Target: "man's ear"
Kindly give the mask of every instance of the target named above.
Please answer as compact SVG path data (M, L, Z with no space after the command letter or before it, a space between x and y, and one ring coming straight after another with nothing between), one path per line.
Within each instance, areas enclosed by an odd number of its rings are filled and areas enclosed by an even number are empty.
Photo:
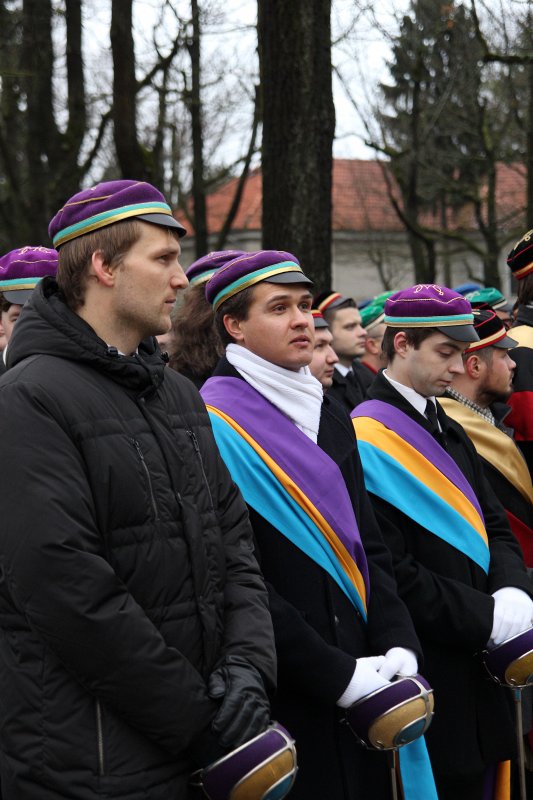
M405 357L409 348L409 343L408 343L406 335L404 331L400 331L395 334L393 341L395 353L401 357Z
M473 380L478 380L481 376L482 372L482 368L483 362L476 354L472 354L465 359L463 359L465 371L468 376Z
M378 355L381 351L381 344L378 345L376 340L368 336L367 336L365 340L365 347L368 352L372 355Z
M235 317L229 314L225 314L223 318L223 323L227 331L232 338L238 343L242 342L244 339L244 335L241 329L241 322Z
M91 255L91 264L90 273L98 280L96 281L106 287L113 287L115 280L115 269L105 262L103 251L97 250Z

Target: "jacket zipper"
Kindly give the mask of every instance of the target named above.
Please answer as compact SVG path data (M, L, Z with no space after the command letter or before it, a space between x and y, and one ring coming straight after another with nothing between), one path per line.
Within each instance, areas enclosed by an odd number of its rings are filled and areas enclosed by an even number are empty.
M212 496L208 480L205 471L204 464L199 445L197 438L195 434L192 430L188 429L187 428L187 432L190 437L196 454L199 461L204 482L206 486L210 503L211 510L214 511L214 505Z
M135 439L131 439L132 442L141 462L144 471L147 478L151 501L152 509L156 520L159 519L158 509L153 489L152 479L141 448L139 442Z
M104 750L102 715L102 711L100 702L97 698L96 703L96 715L97 737L98 765L99 775L103 777L105 773Z

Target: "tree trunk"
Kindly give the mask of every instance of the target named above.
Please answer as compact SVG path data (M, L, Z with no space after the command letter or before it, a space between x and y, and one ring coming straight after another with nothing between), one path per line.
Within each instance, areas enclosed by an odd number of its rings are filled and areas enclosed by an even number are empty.
M483 260L484 278L485 285L499 289L501 283L498 263L500 246L498 232L498 224L496 206L496 194L497 174L494 156L488 162L490 166L488 171L487 180L487 196L486 200L487 216L487 221L486 228L482 230L485 241L485 255Z
M197 0L191 0L192 30L192 36L188 44L188 49L191 62L191 90L189 100L189 108L191 116L193 156L193 177L192 192L194 211L195 245L196 259L208 253L208 237L206 211L206 203L204 173L202 113L201 94L201 64L200 39L201 35L199 11Z
M533 64L529 64L524 68L527 70L528 82L528 105L526 121L526 159L527 191L526 226L528 230L533 229Z
M24 79L27 106L26 113L26 151L28 175L25 184L21 189L27 197L27 212L31 221L32 237L34 241L20 244L39 244L48 242L47 224L53 212L50 201L50 191L51 165L57 161L57 141L58 133L53 115L52 77L53 69L53 55L51 29L51 19L52 9L50 0L23 0L23 31L22 62L26 73Z
M316 292L331 286L331 211L332 147L335 125L335 112L332 98L330 0L294 0L290 3L279 0L258 0L258 23L263 119L262 171L263 183L263 247L269 249L287 249L299 259L306 273L314 279Z
M82 175L78 159L85 135L87 122L82 50L82 15L81 0L66 0L65 6L66 14L66 53L68 102L68 125L63 139L59 163L54 166L57 177L57 193L64 200L78 190Z
M238 212L247 179L249 175L251 161L256 148L256 141L259 124L259 87L256 87L255 92L254 114L253 118L251 135L248 148L243 167L231 205L225 220L219 233L215 250L221 250L225 248L225 244L235 218Z
M132 27L132 8L133 0L112 0L111 35L111 42L113 62L113 109L114 139L118 162L123 179L151 180L151 172L145 163L144 153L138 141L136 121L136 103L137 89L135 71L134 45Z

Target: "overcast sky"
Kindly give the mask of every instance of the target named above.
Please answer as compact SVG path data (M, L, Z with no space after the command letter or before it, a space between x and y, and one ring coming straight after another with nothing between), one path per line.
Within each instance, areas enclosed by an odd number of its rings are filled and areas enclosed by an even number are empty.
M378 20L378 27L366 16L359 16L350 36L333 49L333 61L349 85L349 92L362 110L376 98L375 85L386 77L386 61L390 54L390 47L384 32L394 30L394 10L407 6L407 0L375 0L373 8ZM205 63L212 53L222 54L235 69L248 70L257 63L255 26L257 5L255 0L213 0L199 1L210 8L216 22L204 30L203 53ZM108 79L110 0L89 0L84 4L85 18L85 41L88 47L86 65L98 87L100 81L103 89ZM334 78L334 95L337 123L334 153L336 157L373 158L374 152L364 146L365 131L350 100L338 79ZM151 32L162 5L162 0L134 0L134 11L137 57L142 60L142 54L152 51ZM346 32L356 15L354 0L333 0L332 25L334 39ZM187 0L174 0L173 6L187 18L191 4ZM167 18L169 33L173 23L170 14Z

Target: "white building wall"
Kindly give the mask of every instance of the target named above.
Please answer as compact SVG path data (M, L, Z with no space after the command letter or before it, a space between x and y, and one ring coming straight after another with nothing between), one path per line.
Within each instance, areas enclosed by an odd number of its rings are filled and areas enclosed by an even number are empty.
M336 231L333 237L332 260L332 288L342 294L362 300L372 297L386 289L400 289L412 284L414 280L411 258L406 235L400 232L364 233ZM482 266L479 258L469 251L459 251L451 244L449 258L451 280L446 280L444 265L445 258L442 249L438 252L437 270L438 274L437 281L455 286L468 281L482 281ZM234 232L226 241L225 249L257 250L261 248L261 231ZM499 261L502 290L510 298L513 292L509 271L506 266L506 254L515 242L511 241L502 250ZM194 237L186 237L182 242L182 253L181 262L185 269L195 260ZM214 249L217 243L214 236L209 245Z

